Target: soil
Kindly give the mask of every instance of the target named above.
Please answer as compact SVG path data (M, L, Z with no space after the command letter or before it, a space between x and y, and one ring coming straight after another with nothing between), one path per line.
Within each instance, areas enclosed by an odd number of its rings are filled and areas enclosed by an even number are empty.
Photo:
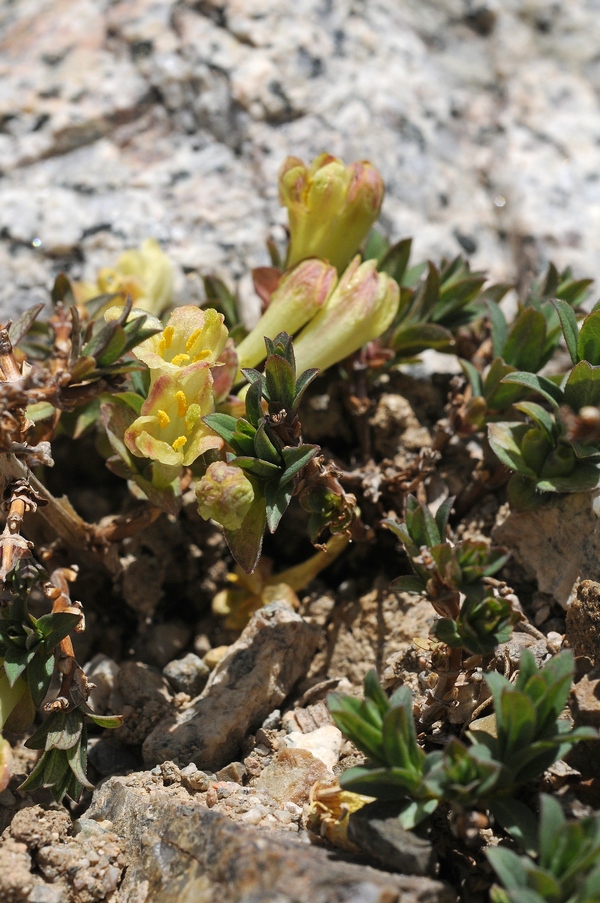
M293 839L301 856L320 852L301 843L308 840L329 850L329 861L360 865L373 883L373 899L486 901L493 875L481 851L494 835L486 824L449 825L441 814L434 819L427 839L436 863L421 883L400 885L376 857L336 850L327 839L327 829L309 825L310 795L364 757L332 725L324 699L333 688L359 695L366 672L375 667L386 690L407 684L418 702L434 682L427 636L436 615L428 601L390 590L390 582L410 569L398 542L380 523L387 516L401 517L408 488L433 505L453 494L463 501L460 519L452 523L452 538L489 538L508 515L503 486L487 491L484 483L474 489L474 470L485 454L478 442L450 442L442 452L435 451L437 422L443 417L450 376L440 374L418 380L406 368L375 376L367 404L358 403L352 385L342 380L318 380L304 401L301 416L306 441L317 442L342 471L345 487L356 495L366 529L364 540L351 544L332 565L297 595L296 614L282 615L287 603L273 601L270 615L256 616L242 637L211 611L212 600L235 568L220 529L198 517L193 491L185 492L180 517L162 515L142 531L91 559L83 557L72 597L83 600L88 628L75 638L77 656L96 685L92 701L97 713L124 713L125 724L116 731L89 731L89 776L98 789L64 805L55 804L46 790L26 793L17 788L37 760L15 735L13 779L0 797L0 899L5 903L84 903L133 901L132 876L141 874L122 811L109 795L130 793L131 805L185 807L197 814L209 809L258 836L280 856ZM291 633L277 633L283 666L240 733L229 723L226 760L202 766L202 751L154 764L151 753L174 726L195 724L207 675L221 659L242 688L256 664L255 635L269 643L275 620ZM47 486L57 495L65 494L88 522L140 506L126 494L125 484L106 470L91 433L76 442L57 442L55 468L46 475ZM515 633L490 666L512 674L525 643L541 662L561 647L565 630L564 609L550 596L541 597L529 573L513 557L497 577L508 581L535 630ZM293 501L276 535L265 539L264 553L277 573L315 554L306 537L306 514ZM588 762L570 767L561 763L544 777L545 787L561 793L574 815L594 804L597 776L584 774L586 791L576 791ZM459 734L487 694L479 673L459 686L456 706L449 723L433 725L427 743L435 745L451 732ZM179 891L181 900L242 900L240 887L231 879L230 897L208 869L212 889ZM150 876L142 900L169 900L167 885ZM34 522L30 530L38 545L50 540ZM324 899L359 900L347 891ZM74 550L63 549L65 565L73 563ZM577 676L593 680L592 663ZM203 731L218 729L219 712ZM298 898L282 889L277 901ZM151 841L139 841L148 857Z

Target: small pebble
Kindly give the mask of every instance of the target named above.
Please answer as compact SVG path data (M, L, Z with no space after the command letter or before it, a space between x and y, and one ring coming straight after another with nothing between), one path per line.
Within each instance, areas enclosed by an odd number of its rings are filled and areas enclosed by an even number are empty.
M241 819L245 823L253 825L257 825L261 822L263 817L261 812L256 808L251 808L246 812L242 814Z

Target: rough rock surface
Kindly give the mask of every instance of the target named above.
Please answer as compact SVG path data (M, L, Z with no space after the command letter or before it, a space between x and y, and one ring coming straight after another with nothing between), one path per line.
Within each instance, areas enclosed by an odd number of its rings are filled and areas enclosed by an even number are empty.
M291 839L264 834L258 829L238 825L218 813L194 805L170 800L167 794L158 792L149 795L138 789L128 778L113 778L96 791L89 816L110 821L114 832L127 841L129 867L119 890L119 903L189 903L196 900L224 903L236 901L272 901L276 903L332 903L339 900L375 903L451 903L455 898L453 891L433 879L391 874L340 860L327 851L309 847Z
M238 641L233 644L214 670L201 696L175 715L168 716L159 723L145 741L143 751L145 763L150 766L174 758L184 763L193 762L200 768L216 770L233 760L249 728L259 726L270 713L281 704L298 680L305 675L317 645L318 634L293 610L280 603L272 603L256 613Z
M596 513L600 501L595 493L570 493L557 498L532 511L519 513L511 512L507 519L493 531L492 537L495 543L508 547L530 577L535 578L540 592L552 597L565 608L574 596L577 585L583 576L591 580L600 580L600 519Z
M600 666L600 584L591 580L584 580L578 585L576 596L568 607L566 619L566 633L565 637L569 646L573 649L576 655L583 655L589 657L595 666Z
M274 179L282 159L290 152L306 159L326 149L348 160L369 157L382 170L388 189L382 220L395 238L414 233L419 257L465 252L500 278L522 274L547 256L591 271L598 259L600 203L596 150L600 127L599 19L595 0L550 4L534 0L490 0L483 4L454 0L287 0L16 0L0 10L0 119L0 257L5 275L0 292L5 312L44 299L53 274L62 267L89 277L124 247L153 234L179 264L179 299L196 300L203 296L199 274L211 268L231 277L265 262L264 240L273 223L281 220Z

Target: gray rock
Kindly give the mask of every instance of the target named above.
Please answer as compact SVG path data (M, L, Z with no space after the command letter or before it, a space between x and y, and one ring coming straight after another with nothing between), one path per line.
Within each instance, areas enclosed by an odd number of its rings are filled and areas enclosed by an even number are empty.
M110 698L110 711L125 715L123 725L115 730L113 737L126 744L140 745L158 722L162 720L172 708L172 697L168 683L161 673L140 662L125 662L120 668L115 688Z
M396 870L405 874L422 875L436 875L436 857L431 843L404 828L397 817L398 805L382 800L378 800L363 807L350 815L348 825L348 839L354 843L370 858L392 870Z
M191 697L197 696L203 688L210 673L208 666L195 653L189 653L182 658L174 660L165 666L163 673L175 691L185 693Z
M239 825L223 815L191 803L185 804L171 800L165 791L150 794L136 787L131 778L112 778L96 791L88 815L93 818L110 820L112 830L126 841L129 865L119 891L119 903L180 903L184 900L205 900L217 903L254 903L270 901L281 903L340 903L454 903L456 894L444 884L429 878L397 875L336 859L335 854L283 837L262 834L259 829Z
M95 685L90 694L89 702L94 712L101 715L105 714L108 710L110 696L115 686L115 680L119 670L119 665L112 659L103 653L98 653L85 665L84 670L89 680Z
M600 512L600 495L596 493L570 493L556 497L533 511L512 512L506 520L492 532L494 542L507 547L529 576L537 581L539 591L553 597L564 609L574 597L577 585L581 579L600 580L600 519L596 512Z
M21 1L6 5L0 20L0 69L2 76L0 155L0 260L4 274L0 295L5 313L45 298L54 273L66 264L75 276L91 277L121 250L152 234L161 241L179 268L178 299L198 302L204 295L199 273L214 268L230 279L267 260L263 240L274 223L282 223L274 177L287 153L309 158L326 149L348 160L370 158L381 169L388 187L382 221L396 238L415 232L419 258L468 252L475 266L490 266L496 279L525 274L550 255L561 265L573 262L578 272L595 267L600 246L597 224L600 190L597 178L597 140L600 133L599 64L600 23L593 0L554 4L516 0L477 6L467 0L380 0L368 3L266 0L137 0L100 5L91 0Z
M147 738L143 748L144 762L150 766L176 757L181 763L193 762L200 768L216 771L234 759L248 730L258 727L270 712L281 704L298 680L306 673L315 650L318 638L317 634L299 615L283 604L273 603L256 612L241 636L229 649L214 670L203 693L185 709L162 720Z

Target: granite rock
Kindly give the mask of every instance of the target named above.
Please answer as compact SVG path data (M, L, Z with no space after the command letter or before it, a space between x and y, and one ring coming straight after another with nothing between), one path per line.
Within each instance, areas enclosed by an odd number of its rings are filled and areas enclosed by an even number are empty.
M597 172L597 143L600 136L599 62L600 25L595 0L572 0L567 4L545 4L535 0L493 0L479 7L467 0L299 0L291 6L283 0L132 0L107 4L84 0L17 0L0 10L0 169L0 259L5 275L0 292L0 310L11 313L46 297L53 275L62 268L86 278L147 236L157 237L178 265L178 300L202 300L201 274L211 269L232 280L267 260L263 239L284 220L277 203L276 172L287 153L309 158L326 149L348 160L369 158L380 168L388 188L381 221L395 239L414 232L419 257L467 253L475 266L490 267L495 278L524 277L548 258L592 272L599 253L600 185Z

